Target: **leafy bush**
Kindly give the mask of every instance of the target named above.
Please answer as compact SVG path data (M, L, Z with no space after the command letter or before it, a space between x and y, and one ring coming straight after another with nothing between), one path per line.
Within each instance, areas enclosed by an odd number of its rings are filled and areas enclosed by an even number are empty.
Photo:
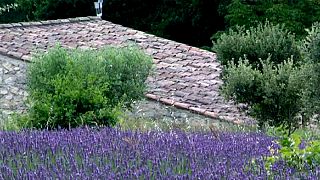
M242 27L238 27L237 31L230 30L228 34L223 34L214 47L217 52L218 59L225 65L224 74L224 84L221 90L227 98L233 100L237 103L244 103L248 105L248 113L259 121L260 126L267 124L278 127L281 126L290 134L301 124L306 125L314 115L320 113L320 105L319 101L320 93L320 53L319 49L320 41L320 26L316 22L308 32L308 36L299 44L294 42L294 36L285 30L283 26L276 26L266 23L264 26L260 24L257 28L252 28L247 31ZM244 55L246 60L241 60ZM285 62L289 58L290 60Z
M279 147L270 146L269 149L271 156L266 157L265 162L266 160L266 168L270 173L272 166L276 165L279 161L283 161L289 167L293 168L297 171L307 171L311 169L316 169L320 164L320 140L311 140L307 141L302 139L299 134L293 133L290 137L286 136L282 137L278 140L276 142Z
M236 64L240 57L246 56L250 63L255 67L259 67L260 63L260 59L267 59L271 55L270 60L276 64L280 64L285 60L292 57L293 61L295 62L300 60L300 53L295 42L294 36L283 27L285 26L278 25L274 25L268 22L264 24L260 24L255 28L250 28L250 30L245 30L244 26L240 27L238 25L236 29L230 29L227 33L223 33L217 41L213 46L213 51L217 52L217 57L220 62L224 65L226 65L230 62L234 62Z
M144 82L147 77L152 64L151 58L143 54L139 49L132 47L120 49L109 47L97 51L91 50L76 50L68 51L58 47L48 52L33 59L33 63L28 68L28 75L27 79L28 86L30 107L28 116L22 119L26 127L45 128L55 128L59 127L66 128L76 127L82 125L115 125L119 117L120 109L123 105L129 106L135 100L141 98L146 86Z
M110 48L106 50L101 52L101 56L106 59L105 64L106 64L105 68L110 84L110 90L106 96L109 98L111 103L115 105L120 101L122 101L126 107L130 107L132 102L141 98L146 88L145 82L149 74L150 70L152 66L152 58L146 55L137 48L132 46L128 46L130 47L124 49Z
M304 80L301 75L300 68L295 67L292 59L289 60L277 65L273 64L268 58L266 62L261 62L262 66L261 71L252 66L246 58L242 61L241 57L238 65L232 63L225 69L226 73L224 80L225 82L222 87L222 92L227 99L233 100L237 103L245 103L248 107L248 113L258 120L260 128L267 124L278 127L279 125L288 130L289 134L293 132L298 126L301 119L297 117L304 109L301 95L303 88Z
M304 66L304 71L305 79L308 79L304 92L303 97L306 107L306 113L313 115L314 114L320 114L320 104L319 100L320 96L320 24L315 22L311 28L306 30L308 34L305 39L301 41L300 47L301 53L304 59L305 64Z
M312 25L311 29L306 29L307 33L308 33L305 39L302 40L300 45L299 47L302 53L304 59L312 63L319 63L320 61L320 23L317 22Z

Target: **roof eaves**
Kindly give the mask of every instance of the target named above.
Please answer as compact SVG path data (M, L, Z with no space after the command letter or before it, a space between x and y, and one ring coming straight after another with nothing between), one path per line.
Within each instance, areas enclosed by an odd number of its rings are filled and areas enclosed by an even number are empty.
M13 23L7 24L0 24L0 29L3 28L7 28L24 27L35 26L52 25L68 23L88 21L92 21L101 20L101 18L96 16L87 16L89 17L84 17L70 18L66 19L48 20L44 21L28 22Z

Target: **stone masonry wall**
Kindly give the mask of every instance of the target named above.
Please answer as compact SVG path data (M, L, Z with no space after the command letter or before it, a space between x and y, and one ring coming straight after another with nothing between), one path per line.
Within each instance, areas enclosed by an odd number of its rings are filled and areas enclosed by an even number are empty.
M26 66L27 66L26 62L19 60L0 55L0 121L8 118L9 115L15 113L19 113L23 112L26 108L24 101L26 98L27 94L25 90L26 82Z

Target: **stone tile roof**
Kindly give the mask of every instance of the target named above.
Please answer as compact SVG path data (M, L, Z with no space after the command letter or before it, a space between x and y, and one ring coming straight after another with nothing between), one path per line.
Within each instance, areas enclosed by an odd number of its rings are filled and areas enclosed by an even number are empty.
M19 59L29 61L34 53L40 51L44 51L58 43L63 47L76 48L98 48L104 45L122 45L129 42L135 42L149 54L153 56L156 67L156 71L153 76L148 78L149 89L146 95L149 99L157 100L165 104L173 105L179 108L186 109L214 118L224 119L233 122L240 122L250 120L244 114L240 113L235 105L230 102L226 102L218 92L222 82L219 76L222 68L216 59L216 55L213 53L173 41L161 38L106 21L100 19L96 17L83 17L79 18L23 23L5 24L0 25L0 53L9 56Z

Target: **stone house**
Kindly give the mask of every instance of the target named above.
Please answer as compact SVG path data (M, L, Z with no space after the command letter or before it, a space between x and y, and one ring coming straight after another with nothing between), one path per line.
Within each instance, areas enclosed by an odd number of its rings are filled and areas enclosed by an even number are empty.
M14 112L22 112L26 107L24 101L27 95L25 91L25 77L27 65L31 60L32 55L39 51L45 51L49 48L55 46L58 42L62 47L73 48L98 48L105 45L112 45L119 46L133 42L142 48L145 52L153 57L156 68L155 73L148 78L148 91L145 95L147 99L157 101L167 105L186 110L206 116L210 118L227 120L233 122L240 122L248 120L238 109L233 103L225 101L219 93L219 87L222 83L220 78L221 68L220 64L216 61L216 54L183 44L151 35L103 20L96 17L82 17L80 18L75 18L34 22L26 22L0 25L0 119L5 119L10 114Z

